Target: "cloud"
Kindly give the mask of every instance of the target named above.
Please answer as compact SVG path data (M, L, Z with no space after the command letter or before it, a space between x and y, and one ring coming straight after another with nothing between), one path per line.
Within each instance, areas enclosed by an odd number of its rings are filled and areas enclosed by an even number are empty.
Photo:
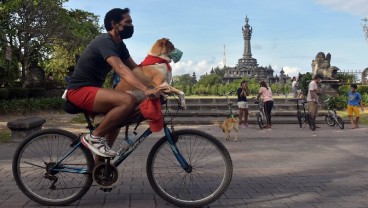
M302 69L298 67L286 66L284 66L283 69L285 73L286 74L290 76L290 77L297 76L298 76L299 72L303 73Z
M367 0L315 0L316 2L320 4L325 5L331 8L332 10L345 12L351 14L355 16L364 16L368 15L368 7Z
M222 67L222 62L218 64L214 63L217 61L213 61L209 62L206 60L202 60L197 62L190 60L188 61L181 61L177 63L171 63L173 75L175 76L176 75L188 74L192 75L194 71L197 77L199 77L199 76L210 72L212 68L218 67Z

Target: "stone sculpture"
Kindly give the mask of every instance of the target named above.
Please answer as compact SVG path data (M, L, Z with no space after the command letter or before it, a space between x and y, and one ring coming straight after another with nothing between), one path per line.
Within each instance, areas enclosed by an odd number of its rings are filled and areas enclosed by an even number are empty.
M313 75L314 76L317 74L323 75L324 79L333 79L336 77L338 69L337 67L333 66L330 65L331 59L331 55L329 52L326 56L323 52L319 52L316 56L314 60L312 60L312 65L311 63Z

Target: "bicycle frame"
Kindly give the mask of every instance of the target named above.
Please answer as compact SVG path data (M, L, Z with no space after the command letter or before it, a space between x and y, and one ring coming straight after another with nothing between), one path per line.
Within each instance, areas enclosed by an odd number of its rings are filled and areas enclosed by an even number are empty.
M61 163L81 145L83 145L81 141L77 141L72 144L70 149L62 156L61 156L59 161L57 161L53 168L52 167L51 172L64 172L84 174L88 173L88 170L85 168L79 168L64 166L60 166ZM166 123L164 123L164 129L165 135L172 151L178 161L183 169L187 172L191 172L191 167L185 159L181 153L176 145L176 143L172 137L172 131L168 128ZM131 143L128 147L113 163L115 167L119 166L145 139L153 133L148 127L132 144ZM91 128L90 124L87 128ZM89 123L89 119L86 121ZM123 139L122 143L125 141Z

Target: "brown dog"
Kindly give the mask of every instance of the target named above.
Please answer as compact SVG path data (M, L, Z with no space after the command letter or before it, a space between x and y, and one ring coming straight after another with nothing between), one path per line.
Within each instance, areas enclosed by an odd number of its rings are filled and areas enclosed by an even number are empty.
M222 124L220 124L220 128L222 129L225 134L225 139L228 141L230 137L230 133L233 128L235 131L235 137L234 141L237 142L238 138L239 123L239 119L237 118L228 118L224 120Z
M185 108L185 102L184 93L177 89L170 86L172 79L171 66L168 64L172 61L169 56L170 53L175 50L174 45L166 37L161 39L157 40L155 44L153 45L146 58L140 65L132 70L133 74L144 84L149 87L154 87L163 90L168 93L173 93L178 95L180 99L181 103L181 107ZM126 92L133 94L136 98L139 103L143 101L146 97L143 92L125 82L121 82L116 86L115 90Z

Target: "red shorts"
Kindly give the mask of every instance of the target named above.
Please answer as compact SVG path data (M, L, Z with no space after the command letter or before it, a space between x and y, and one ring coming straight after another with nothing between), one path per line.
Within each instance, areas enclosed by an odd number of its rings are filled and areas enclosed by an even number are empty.
M83 87L76 89L69 89L67 92L67 99L72 103L82 109L91 112L93 112L93 108L95 99L97 93L100 88L96 87L88 86L87 87Z

